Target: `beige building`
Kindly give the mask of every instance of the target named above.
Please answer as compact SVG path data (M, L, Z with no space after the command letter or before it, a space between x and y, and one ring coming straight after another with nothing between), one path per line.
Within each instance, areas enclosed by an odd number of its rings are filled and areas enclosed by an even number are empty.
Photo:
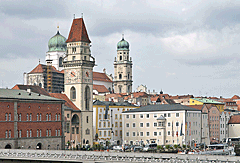
M181 144L193 145L193 143L199 143L201 140L201 110L196 109L185 106L178 104L174 104L170 105L166 104L164 105L150 105L136 109L123 112L123 142L126 144L147 144L155 141L158 145L177 144Z
M101 101L95 101L93 104L93 130L95 138L95 142L106 145L106 142L108 142L115 145L119 145L122 144L122 129L123 125L122 118L122 113L123 111L127 111L138 108L138 107L131 104L127 102L121 102Z
M229 135L229 137L240 137L240 115L232 115L228 123Z
M80 109L81 113L79 118L81 127L80 133L80 144L83 145L88 144L93 145L93 128L92 119L93 115L92 113L93 105L92 107L93 95L93 68L95 64L95 59L91 56L90 45L91 41L89 39L86 28L82 17L78 19L74 19L70 30L68 39L66 40L67 46L67 50L66 59L63 63L64 69L64 87L65 93L76 106Z
M132 64L131 57L129 57L129 44L123 37L122 40L118 42L117 47L117 57L115 57L114 66L114 92L117 93L127 93L132 92L132 78L133 80L132 73Z

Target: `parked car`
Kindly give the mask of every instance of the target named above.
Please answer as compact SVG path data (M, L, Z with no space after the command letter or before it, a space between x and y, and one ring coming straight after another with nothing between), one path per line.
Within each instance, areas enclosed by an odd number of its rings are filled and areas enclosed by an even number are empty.
M122 151L122 146L113 146L113 150Z
M150 144L146 144L146 145L143 149L142 151L146 152L151 151L156 151L157 149L157 144L156 143L152 143Z
M134 152L139 152L137 151L141 152L143 149L143 147L142 146L135 146L134 148Z

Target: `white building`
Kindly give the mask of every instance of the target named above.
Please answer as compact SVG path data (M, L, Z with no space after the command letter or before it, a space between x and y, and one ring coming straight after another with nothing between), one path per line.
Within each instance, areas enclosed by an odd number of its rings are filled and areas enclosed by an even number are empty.
M147 144L155 141L158 145L177 144L181 144L191 145L201 142L201 110L196 109L178 104L166 104L164 105L150 105L146 106L136 109L123 112L123 142L126 144L140 144L142 143Z
M119 103L121 102L101 101L95 101L93 104L93 130L95 138L95 142L106 145L106 141L112 144L116 144L118 145L122 144L122 125L123 127L122 118L122 112L134 109L139 107L137 107L127 102Z

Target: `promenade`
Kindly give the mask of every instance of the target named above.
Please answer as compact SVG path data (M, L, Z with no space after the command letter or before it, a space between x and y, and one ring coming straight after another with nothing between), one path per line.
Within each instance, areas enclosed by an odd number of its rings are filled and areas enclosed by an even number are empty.
M145 153L123 152L118 152L112 151L108 152L106 151L102 152L94 151L82 151L60 150L35 150L13 149L0 149L0 162L8 162L7 160L14 162L54 162L58 163L63 162L81 162L85 163L116 162L157 162L169 162L193 163L197 162L202 163L210 163L216 162L221 163L225 162L232 163L240 163L240 157L236 156L232 156L210 155L184 155L176 154L154 153Z

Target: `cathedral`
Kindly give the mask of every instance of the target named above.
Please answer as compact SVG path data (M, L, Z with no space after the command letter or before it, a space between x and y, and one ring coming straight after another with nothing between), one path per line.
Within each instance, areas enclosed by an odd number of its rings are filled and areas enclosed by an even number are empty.
M72 105L74 109L67 109L64 111L65 121L65 142L69 142L69 140L76 140L71 143L75 145L82 144L93 144L94 137L93 132L93 96L97 91L103 95L110 93L130 93L132 90L132 61L129 55L129 44L123 37L117 44L117 57L115 57L114 66L114 78L104 72L93 72L93 68L95 65L95 59L91 54L91 41L88 35L86 27L83 18L73 19L72 25L67 39L60 34L59 27L57 29L57 33L48 41L48 50L46 53L45 64L39 63L33 70L28 73L24 73L24 85L36 85L46 90L52 97L61 98L66 101L70 99L70 100L76 107ZM69 98L67 99L62 96L65 94Z

